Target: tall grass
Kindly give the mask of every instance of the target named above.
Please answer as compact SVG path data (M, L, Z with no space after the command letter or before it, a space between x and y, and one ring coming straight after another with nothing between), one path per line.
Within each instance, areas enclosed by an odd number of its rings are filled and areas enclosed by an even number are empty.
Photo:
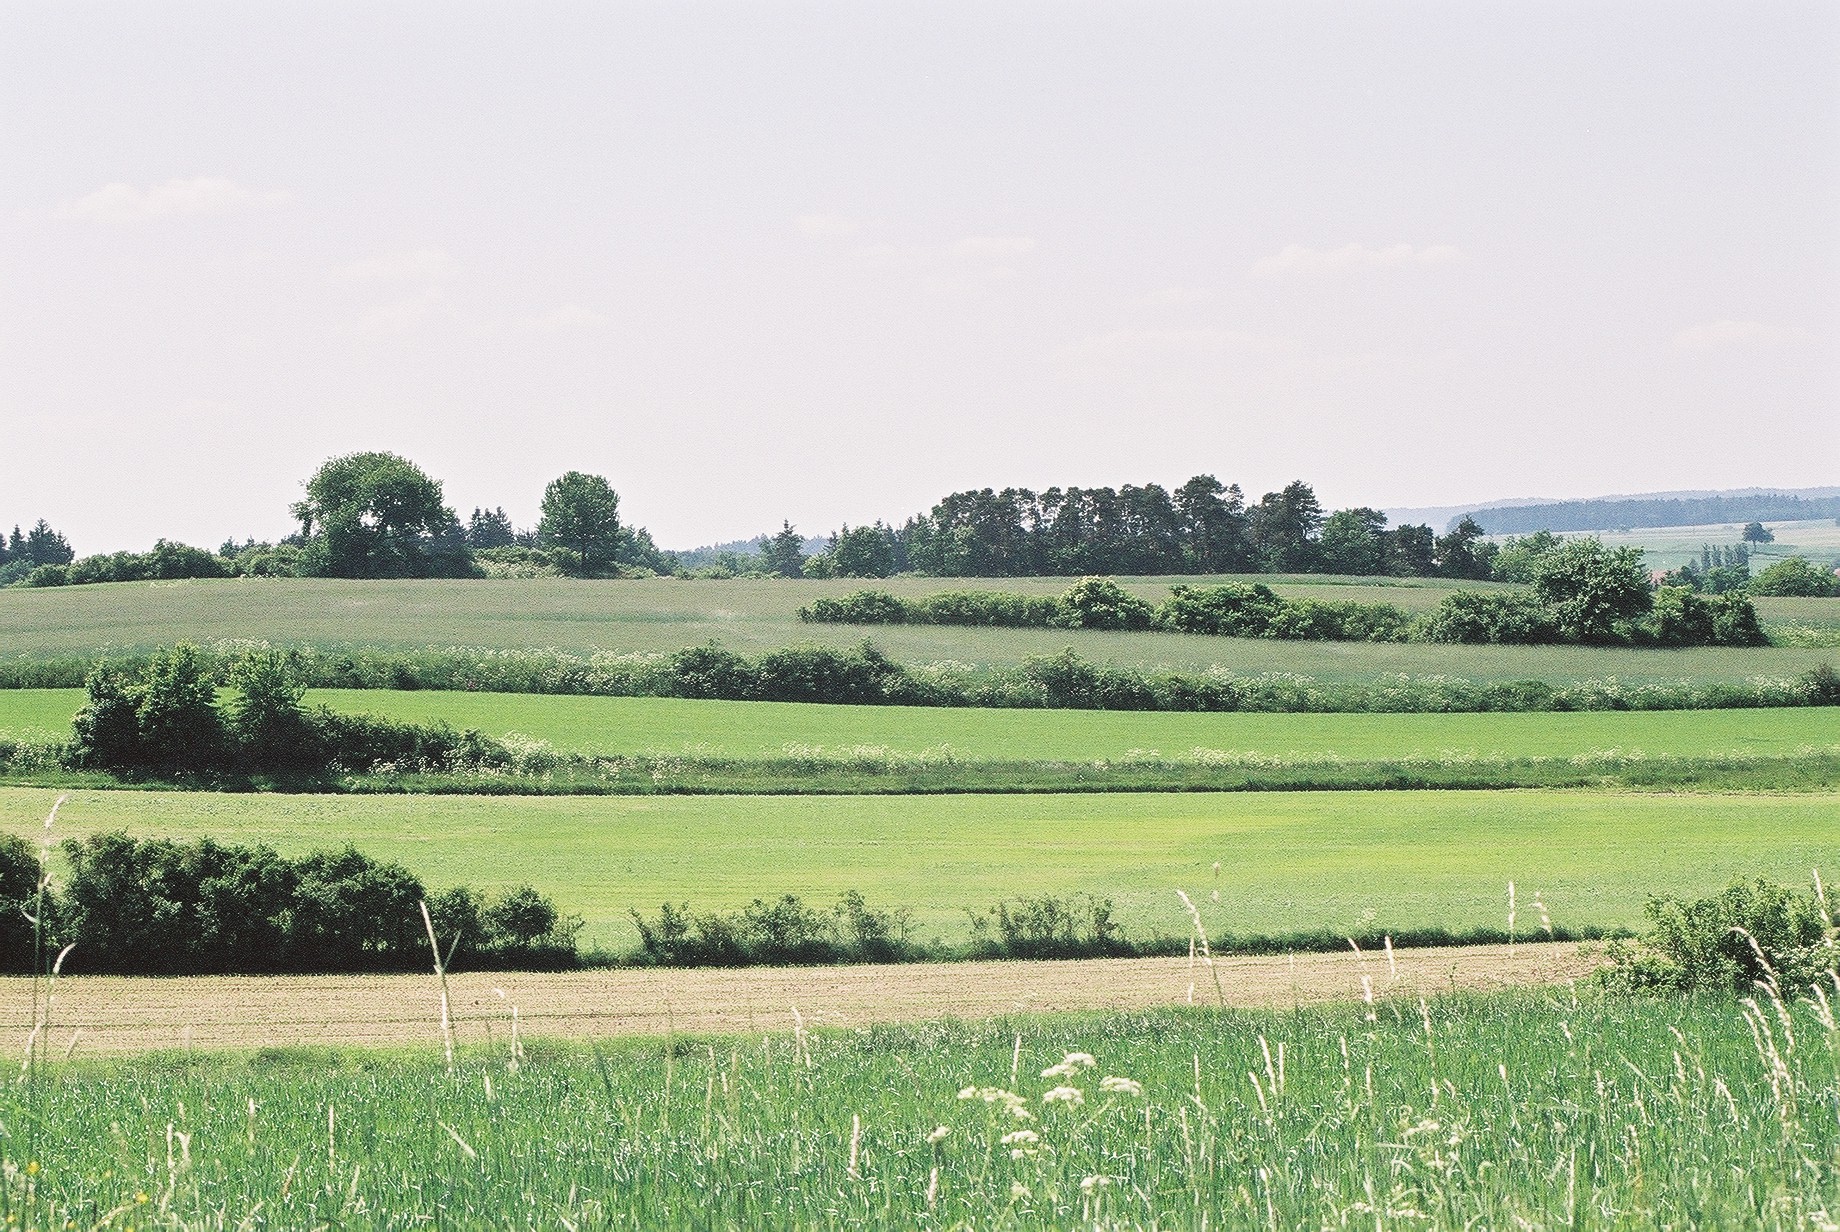
M768 1036L606 1042L590 1049L524 1041L521 1065L503 1043L462 1051L450 1075L436 1040L414 1054L294 1051L53 1064L40 1153L26 1157L12 1135L0 1143L0 1217L25 1227L664 1227L1826 1228L1840 1200L1836 1026L1821 1005L1620 999L1562 990L1259 1013L1198 1008L823 1031L786 1012ZM19 1124L25 1092L0 1088L0 1122Z

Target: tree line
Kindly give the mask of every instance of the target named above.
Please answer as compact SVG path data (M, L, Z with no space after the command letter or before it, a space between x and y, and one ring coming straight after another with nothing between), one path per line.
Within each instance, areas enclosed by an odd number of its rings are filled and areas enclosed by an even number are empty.
M1763 493L1679 498L1631 498L1564 501L1478 510L1471 515L1492 534L1524 534L1542 530L1561 532L1628 529L1638 527L1698 526L1732 523L1840 518L1840 497L1804 498L1796 495Z
M793 557L799 537L789 525L762 550L767 572L824 577L883 577L904 572L938 576L984 577L1195 574L1267 572L1487 578L1495 548L1476 524L1465 520L1440 537L1422 523L1390 527L1384 512L1364 507L1326 511L1309 483L1298 480L1249 504L1239 486L1200 474L1172 491L1154 483L1116 488L983 489L955 492L895 528L882 523L839 530L825 551L807 559Z
M1538 559L1530 588L1511 591L1456 590L1432 611L1418 618L1392 604L1283 598L1262 583L1175 587L1156 605L1123 589L1110 579L1088 577L1054 598L988 591L957 591L910 599L874 589L818 600L798 610L802 621L865 624L924 624L1171 632L1269 639L1480 644L1564 644L1657 646L1756 646L1766 642L1754 605L1743 591L1704 595L1676 585L1652 588L1637 549L1608 549L1595 539L1566 541Z
M147 553L118 552L76 559L67 541L43 522L0 545L0 581L40 586L192 577L309 576L360 578L440 577L625 576L880 578L905 573L942 577L1117 576L1278 573L1525 580L1526 558L1557 541L1549 530L1526 536L1517 563L1516 540L1497 545L1474 517L1463 517L1441 536L1422 523L1391 526L1384 512L1365 507L1326 511L1310 484L1298 479L1251 502L1237 485L1199 474L1172 491L1156 485L957 491L899 525L842 526L817 552L790 522L748 544L678 553L660 550L646 529L623 522L618 494L605 477L571 470L546 486L536 527L517 528L502 507L476 507L464 522L444 500L442 485L405 457L370 451L329 459L306 481L304 497L289 508L300 529L276 543L227 541L214 552L162 539ZM1684 569L1674 580L1692 589L1722 592L1748 578L1747 557L1710 559L1700 569Z
M43 523L0 553L0 583L52 586L102 582L250 576L376 578L565 576L596 577L675 572L675 562L657 548L647 530L622 523L618 495L603 476L570 470L545 487L538 526L520 531L501 508L476 508L464 524L445 501L441 484L405 457L385 452L365 452L329 459L306 481L304 497L289 508L300 529L277 542L227 541L214 552L161 538L150 551L100 554L77 559L67 542Z

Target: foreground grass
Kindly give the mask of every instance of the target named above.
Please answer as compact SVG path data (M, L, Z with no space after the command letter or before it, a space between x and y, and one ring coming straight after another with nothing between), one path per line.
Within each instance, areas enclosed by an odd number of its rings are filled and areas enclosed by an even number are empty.
M966 939L968 914L1017 895L1088 893L1114 898L1125 927L1138 937L1188 933L1174 890L1221 897L1205 906L1210 931L1254 934L1505 925L1507 881L1519 885L1521 929L1538 928L1533 898L1542 893L1555 923L1573 927L1635 927L1649 893L1705 894L1751 874L1802 883L1811 868L1840 868L1840 798L1833 795L1644 795L1587 791L1270 793L912 797L601 797L307 796L172 792L76 791L59 817L61 835L124 827L134 834L270 843L287 854L351 841L375 857L401 860L431 885L472 884L488 890L528 882L586 920L584 944L626 950L636 941L627 913L669 901L727 910L790 892L827 906L846 890L857 889L877 908L909 908L920 933L951 942ZM34 836L56 793L48 789L0 788L0 830Z
M280 645L409 649L458 645L502 649L553 647L572 652L667 652L713 640L749 654L800 642L850 646L863 640L863 628L800 624L795 611L816 597L858 589L860 581L735 580L731 581L414 580L242 579L0 590L0 648L30 659L152 648L178 641L261 639ZM978 667L1012 666L1031 655L1052 655L1070 645L1090 661L1193 672L1218 665L1249 676L1269 672L1308 674L1326 684L1366 682L1391 674L1454 676L1481 682L1535 679L1558 685L1614 678L1626 685L1683 681L1738 684L1757 676L1792 678L1834 658L1832 647L1813 645L1747 649L1641 650L1617 648L1444 646L1267 641L1149 633L888 626L873 629L874 639L899 663L954 661ZM1275 589L1290 598L1359 599L1423 611L1458 584L1427 579L1320 579L1307 582L1276 581ZM978 579L987 588L1048 595L1064 591L1069 579ZM884 588L910 597L971 584L959 579L895 579ZM1132 579L1127 587L1151 599L1166 595L1169 579ZM1796 600L1763 600L1758 605L1767 625L1778 619L1775 605ZM1798 628L1811 618L1796 610Z
M0 1087L6 1222L23 1227L1072 1227L1825 1227L1840 1195L1835 1032L1807 1010L1746 1015L1733 1003L1611 1000L1559 991L1267 1013L1183 1010L870 1028L859 1032L609 1042L596 1049L532 1045L514 1064L511 1044L463 1053L452 1074L431 1054L348 1052L165 1055L112 1063L53 1063L33 1081Z

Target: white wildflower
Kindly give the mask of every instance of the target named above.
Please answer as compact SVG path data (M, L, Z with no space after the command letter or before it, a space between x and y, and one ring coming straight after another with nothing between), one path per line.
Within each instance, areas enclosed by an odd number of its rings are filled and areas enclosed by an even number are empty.
M1082 1193L1089 1196L1096 1191L1110 1186L1114 1181L1111 1177L1104 1175L1089 1175L1081 1179L1080 1186Z
M1084 1052L1068 1052L1061 1062L1042 1071L1041 1077L1046 1078L1074 1076L1080 1069L1093 1067L1096 1063L1094 1057Z
M1101 1090L1110 1093L1121 1094L1134 1097L1142 1095L1143 1091L1142 1085L1138 1082L1129 1078L1114 1076L1106 1076L1101 1079L1100 1086Z
M1064 1085L1058 1086L1043 1094L1042 1099L1043 1104L1065 1103L1077 1107L1084 1103L1083 1091L1078 1088Z
M1029 1119L1031 1115L1025 1106L1027 1101L1020 1096L1003 1088L989 1087L965 1087L959 1093L958 1098L962 1100L980 1100L991 1105L1002 1105L1004 1109L1013 1119Z
M951 1134L951 1126L940 1125L928 1134L926 1139L929 1145L936 1145Z
M1004 1135L1000 1140L1001 1144L1007 1146L1033 1146L1039 1144L1039 1136L1035 1131L1027 1129L1019 1129Z

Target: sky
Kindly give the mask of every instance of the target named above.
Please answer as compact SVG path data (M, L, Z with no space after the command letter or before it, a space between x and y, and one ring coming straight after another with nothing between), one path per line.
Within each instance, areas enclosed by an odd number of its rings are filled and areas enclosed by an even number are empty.
M806 533L909 516L956 488L1177 483L1206 472L1256 495L1303 477L1329 506L1434 506L1506 498L1840 482L1840 7L1831 3L1077 3L429 3L109 4L7 3L0 80L0 523L49 519L83 553L285 535L304 481L325 458L362 449L400 452L435 476L462 517L481 504L533 524L545 483L568 469L606 475L626 516L673 548L746 537L789 520Z

